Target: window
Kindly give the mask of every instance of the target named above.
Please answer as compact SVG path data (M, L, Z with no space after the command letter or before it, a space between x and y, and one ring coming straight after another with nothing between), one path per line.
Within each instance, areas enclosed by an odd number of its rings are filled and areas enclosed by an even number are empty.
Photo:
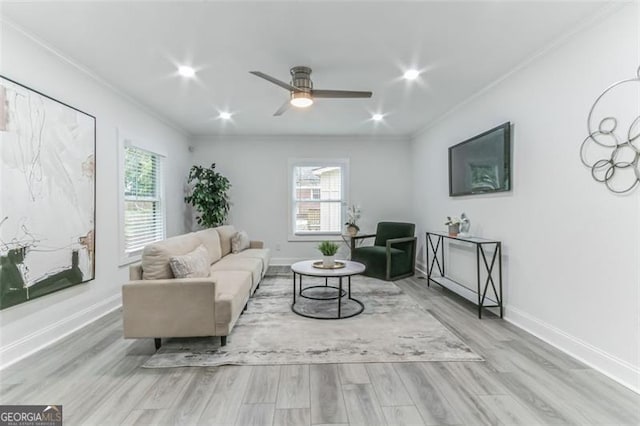
M348 160L290 160L290 174L289 178L291 199L290 240L317 240L317 235L340 235L343 229L347 192Z
M124 146L124 169L123 225L123 247L125 258L131 258L137 256L144 247L153 242L164 239L165 235L165 226L161 174L161 157L154 153L131 146Z

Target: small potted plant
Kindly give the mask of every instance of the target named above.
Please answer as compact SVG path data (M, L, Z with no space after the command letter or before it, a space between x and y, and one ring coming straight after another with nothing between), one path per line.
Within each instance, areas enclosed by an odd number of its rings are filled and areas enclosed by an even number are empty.
M335 255L339 249L339 245L333 242L329 241L322 241L317 247L320 252L322 253L323 257L323 267L328 268L333 268L335 265Z
M361 228L357 225L357 221L361 216L361 211L359 206L353 205L348 208L347 213L347 221L345 224L347 227L347 231L351 237L355 237Z
M461 222L460 218L447 216L447 220L444 224L448 226L448 232L450 236L456 236L459 234L460 230L460 226Z

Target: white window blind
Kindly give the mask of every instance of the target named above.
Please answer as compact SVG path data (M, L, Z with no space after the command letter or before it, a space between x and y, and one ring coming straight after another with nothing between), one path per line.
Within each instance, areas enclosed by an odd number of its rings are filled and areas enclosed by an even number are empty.
M159 155L130 146L125 146L124 151L124 245L125 254L136 253L150 243L164 239L164 211L162 207L161 163Z
M319 162L315 164L294 164L292 168L292 221L294 235L333 234L340 234L344 223L344 205L346 205L345 194L345 180L346 166L343 162L335 164Z

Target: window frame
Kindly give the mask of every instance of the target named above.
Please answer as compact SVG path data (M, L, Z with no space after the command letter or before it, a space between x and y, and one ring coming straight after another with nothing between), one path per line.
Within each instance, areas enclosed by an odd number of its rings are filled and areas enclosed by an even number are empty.
M342 225L346 220L346 207L349 203L349 158L289 158L288 164L288 241L292 242L301 241L309 241L314 242L327 240L334 241L342 241L343 228ZM340 200L330 201L324 202L331 202L340 203L341 229L339 232L312 231L298 232L295 231L296 217L296 191L294 173L296 167L341 167L341 174L342 196Z
M150 149L150 145L140 139L132 137L125 132L119 131L119 165L118 169L119 189L118 197L119 237L119 266L125 266L140 261L142 253L142 249L129 252L126 251L125 231L125 204L127 200L125 193L125 164L126 148L134 148L156 156L157 201L162 220L161 237L155 241L160 241L166 239L167 220L166 207L166 198L164 172L164 162L166 155L154 149Z

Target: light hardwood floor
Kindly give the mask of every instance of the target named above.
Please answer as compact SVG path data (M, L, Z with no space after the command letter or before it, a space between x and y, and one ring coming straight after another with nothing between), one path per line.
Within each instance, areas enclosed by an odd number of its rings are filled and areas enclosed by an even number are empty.
M110 314L51 347L0 373L0 404L63 404L65 424L197 424L220 425L423 425L516 425L561 424L640 425L640 396L581 363L504 321L495 318L477 319L475 307L438 286L427 288L425 279L411 278L396 282L487 361L485 362L448 362L258 366L228 366L213 368L144 369L139 366L154 352L153 340L123 340L120 311Z

